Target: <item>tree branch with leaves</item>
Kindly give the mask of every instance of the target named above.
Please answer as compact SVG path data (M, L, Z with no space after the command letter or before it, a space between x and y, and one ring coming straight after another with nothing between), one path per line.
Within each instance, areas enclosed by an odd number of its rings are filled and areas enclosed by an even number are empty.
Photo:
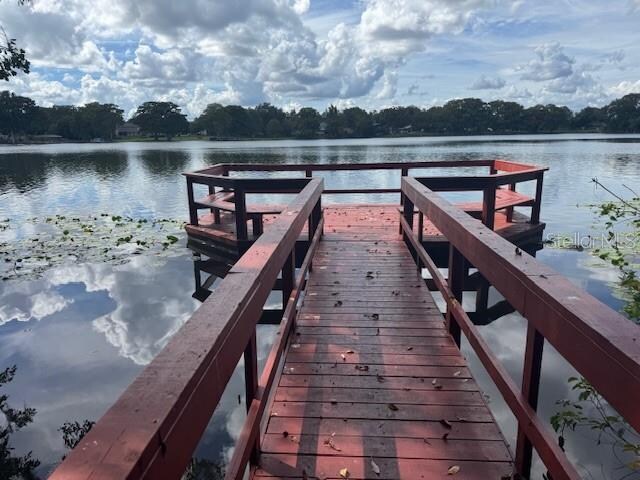
M11 77L15 76L20 72L29 73L30 69L30 63L26 56L25 50L17 45L17 40L9 36L2 25L0 25L0 80L8 81ZM30 3L30 0L17 0L20 5Z

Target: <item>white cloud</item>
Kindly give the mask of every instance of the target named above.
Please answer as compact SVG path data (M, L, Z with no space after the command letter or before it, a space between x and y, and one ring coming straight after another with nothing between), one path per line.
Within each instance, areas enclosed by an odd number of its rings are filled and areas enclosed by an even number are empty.
M557 43L552 43L539 46L535 50L537 58L517 67L517 71L521 71L523 80L542 81L551 80L570 76L573 72L574 59L569 57L565 54L561 45Z
M500 77L490 78L484 75L475 80L470 89L478 90L491 89L501 89L506 85L506 81Z
M635 81L629 81L625 80L620 82L617 84L610 87L609 91L612 95L617 96L622 96L633 93L640 93L640 80Z

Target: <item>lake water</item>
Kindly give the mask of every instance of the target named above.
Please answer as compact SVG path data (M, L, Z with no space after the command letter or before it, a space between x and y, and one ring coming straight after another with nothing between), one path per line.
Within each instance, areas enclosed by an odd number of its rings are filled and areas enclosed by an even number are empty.
M46 219L58 215L83 218L103 213L140 219L188 219L184 178L179 173L221 162L319 163L331 164L503 158L507 160L549 166L544 185L542 220L548 224L545 234L577 235L581 237L598 233L596 216L588 205L609 199L608 193L594 187L591 177L624 194L623 183L631 187L640 185L640 136L556 135L552 136L456 137L319 141L127 143L95 145L4 146L0 148L0 219L8 219L0 233L3 249L46 233ZM18 368L15 380L2 388L13 406L27 405L38 409L33 424L11 437L17 453L31 451L43 463L38 472L44 477L66 452L58 429L65 421L97 420L101 415L200 304L193 297L193 261L182 232L177 243L158 255L132 255L130 261L102 261L98 255L57 262L54 267L23 274L8 260L0 290L0 369L16 364ZM589 252L544 248L537 256L600 300L619 310L621 303L612 293L617 273L595 260ZM196 454L223 464L243 422L244 408L237 400L245 391L240 368L234 376ZM510 374L520 379L525 335L523 319L512 313L481 330ZM583 433L568 438L566 449L581 469L595 478L620 478L624 473L609 449L595 444L594 435ZM555 401L570 396L567 378L574 373L547 344L542 375L540 414L547 420L555 411ZM473 371L509 441L515 438L515 422L470 350L465 346ZM377 172L375 179L354 172L327 175L327 187L351 184L398 186L397 172ZM259 327L259 351L263 361L272 342L273 327Z

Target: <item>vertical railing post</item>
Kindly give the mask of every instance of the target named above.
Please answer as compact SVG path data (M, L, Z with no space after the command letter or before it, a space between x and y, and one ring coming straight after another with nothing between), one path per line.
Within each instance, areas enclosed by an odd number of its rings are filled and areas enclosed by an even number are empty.
M188 204L190 220L190 224L197 226L198 224L198 214L197 209L195 205L194 193L193 188L193 180L187 176L187 184Z
M496 185L492 181L489 185L484 188L483 193L482 223L490 229L493 230L494 228L495 214L496 190Z
M305 169L305 177L309 178L312 177L312 170L310 169Z
M414 203L405 195L401 191L401 195L403 202L403 216L412 231L403 231L403 239L407 245L413 256L414 254L413 249L409 240L408 235L413 235L414 209ZM403 230L401 225L401 230Z
M245 349L244 354L245 379L246 399L245 397L247 412L250 409L252 401L256 398L258 389L257 345L256 331L254 326L254 331ZM259 460L260 448L260 436L258 435L251 452L250 463L253 465L257 465Z
M401 168L401 184L402 182L402 177L404 177L408 176L408 168ZM404 197L401 191L400 196L400 205L403 205Z
M514 211L514 207L513 206L506 208L506 221L508 222L512 222L513 218ZM510 184L509 185L509 190L513 192L517 191L516 190L516 183L512 183Z
M418 244L422 246L423 241L424 219L424 215L422 211L419 211L418 216L418 227L417 238ZM417 256L416 260L417 268L418 272L421 273L423 266L420 256Z
M543 172L540 172L537 177L536 182L536 190L534 204L532 208L531 216L530 221L531 224L538 224L540 220L540 214L542 198L543 180Z
M465 257L454 246L450 244L449 252L448 271L448 284L456 302L462 303L463 297L464 283L468 266ZM456 344L460 347L461 337L461 332L460 327L453 315L450 306L447 304L446 320L448 329Z
M235 189L234 192L235 214L236 232L236 238L240 241L248 239L247 220L246 203L246 195L243 189Z
M522 393L525 398L534 411L537 409L544 341L544 337L529 323L527 327L527 332L522 384ZM516 466L516 470L523 478L528 479L530 475L532 460L532 445L530 441L526 436L521 426L519 426L517 437L515 462Z
M295 250L296 249L292 250L284 264L282 270L282 305L283 311L285 310L294 287L295 281Z

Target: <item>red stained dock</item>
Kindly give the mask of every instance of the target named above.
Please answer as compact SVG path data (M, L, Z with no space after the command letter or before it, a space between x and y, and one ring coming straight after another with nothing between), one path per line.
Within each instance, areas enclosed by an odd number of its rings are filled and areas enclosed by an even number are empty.
M413 259L398 232L397 213L391 218L387 209L368 206L359 208L329 208L325 210L325 234L317 249L294 333L289 343L262 445L257 477L340 478L340 470L347 468L350 478L446 478L450 467L459 466L456 479L498 479L512 472L511 456L460 351L446 329L444 320L423 280L419 277Z
M189 205L188 246L194 251L195 297L204 302L51 475L54 480L88 480L181 479L188 468L193 478L208 478L212 471L194 457L229 382L243 358L247 413L224 473L227 480L251 478L312 479L454 479L501 480L530 477L534 452L554 480L577 480L582 478L561 447L547 419L537 414L544 344L548 343L638 432L640 426L640 328L533 257L541 242L544 225L540 220L544 168L501 160L465 160L461 161L328 165L220 164L186 175ZM522 376L514 381L477 328L514 311L526 320ZM463 335L517 424L513 457L459 348ZM399 172L400 187L364 188L344 182L349 188L325 187L325 178L350 170ZM326 206L325 199L341 194L401 195L397 204ZM257 325L279 325L262 371L258 371ZM481 192L482 202L451 204L438 192ZM465 175L411 176L428 168L475 169ZM253 204L250 196L278 194L273 203ZM292 178L268 177L268 173L289 172ZM274 307L274 291L282 295L282 305ZM295 197L285 205L275 202L288 194ZM439 292L443 314L430 292ZM225 276L211 292L217 276ZM519 186L528 183L528 197Z

